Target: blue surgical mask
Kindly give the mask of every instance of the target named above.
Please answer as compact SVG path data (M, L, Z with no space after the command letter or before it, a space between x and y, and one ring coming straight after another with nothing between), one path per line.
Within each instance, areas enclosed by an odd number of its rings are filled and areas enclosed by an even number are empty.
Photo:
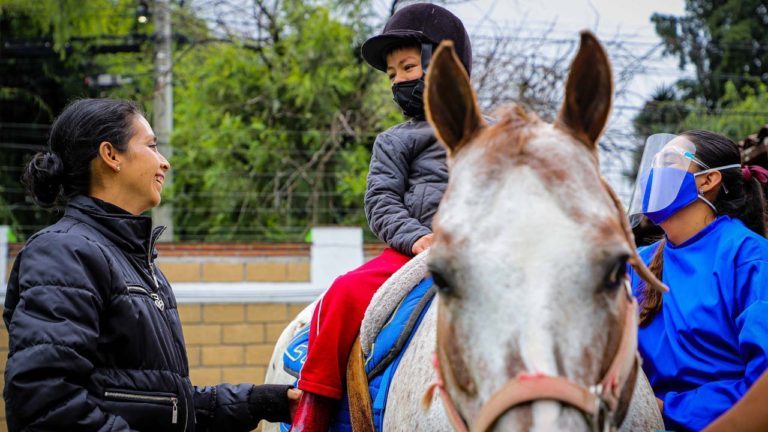
M713 171L740 167L739 163L725 166L708 169L694 173L671 167L662 167L652 168L648 176L642 203L642 213L656 225L664 222L681 209L701 198L717 215L717 209L712 203L699 193L695 181L695 177ZM671 184L680 186L678 187L666 187Z

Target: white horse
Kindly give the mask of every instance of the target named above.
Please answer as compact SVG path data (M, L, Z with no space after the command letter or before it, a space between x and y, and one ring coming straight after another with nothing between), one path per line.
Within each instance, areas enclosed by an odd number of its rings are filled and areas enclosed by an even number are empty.
M485 125L467 76L449 42L443 43L432 58L427 81L426 102L428 117L440 139L449 149L450 181L434 223L435 240L428 257L418 256L404 270L428 266L440 291L413 338L393 378L384 419L385 430L499 430L568 431L613 429L644 431L664 429L657 403L636 358L637 305L627 293L625 269L628 262L652 285L663 288L638 259L620 202L599 176L596 145L610 112L612 85L610 67L605 52L592 34L584 33L566 85L564 104L556 122L549 125L516 105L499 111L496 125ZM282 354L291 336L311 318L311 305L285 331L278 342L266 382L292 382L282 370ZM428 408L418 402L424 397ZM401 270L393 278L403 278Z

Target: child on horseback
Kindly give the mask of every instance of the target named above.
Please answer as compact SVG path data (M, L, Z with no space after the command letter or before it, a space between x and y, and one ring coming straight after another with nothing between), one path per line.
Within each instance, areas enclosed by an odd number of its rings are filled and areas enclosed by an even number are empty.
M422 99L425 73L433 51L442 40L451 39L468 74L471 69L471 45L464 26L458 18L446 9L432 4L415 4L401 9L390 18L381 34L368 39L362 46L362 56L372 67L388 74L394 98L408 120L378 135L374 143L365 196L365 210L371 230L389 246L380 255L354 270L337 278L317 305L311 323L308 352L298 383L303 393L292 426L292 431L326 431L337 404L343 393L343 383L349 355L367 307L378 288L413 256L429 248L432 242L431 222L444 192L448 178L445 150L426 121Z

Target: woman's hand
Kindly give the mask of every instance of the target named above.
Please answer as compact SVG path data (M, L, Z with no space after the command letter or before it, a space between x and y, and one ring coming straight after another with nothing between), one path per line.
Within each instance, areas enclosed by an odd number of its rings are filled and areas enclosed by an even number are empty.
M302 391L296 388L290 388L287 392L287 397L289 401L289 409L291 418L294 418L299 401L302 394Z
M660 413L663 413L663 407L664 403L661 399L657 398L656 399Z
M433 241L434 233L430 233L422 237L413 244L412 250L413 255L417 255L430 247Z

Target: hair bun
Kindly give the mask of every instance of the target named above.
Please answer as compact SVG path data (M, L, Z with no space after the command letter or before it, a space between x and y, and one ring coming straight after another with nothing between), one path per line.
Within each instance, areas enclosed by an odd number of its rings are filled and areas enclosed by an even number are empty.
M64 173L64 164L61 158L55 153L47 151L37 153L28 164L24 173L22 180L35 201L40 205L44 207L48 207L54 204L62 189L62 181Z

